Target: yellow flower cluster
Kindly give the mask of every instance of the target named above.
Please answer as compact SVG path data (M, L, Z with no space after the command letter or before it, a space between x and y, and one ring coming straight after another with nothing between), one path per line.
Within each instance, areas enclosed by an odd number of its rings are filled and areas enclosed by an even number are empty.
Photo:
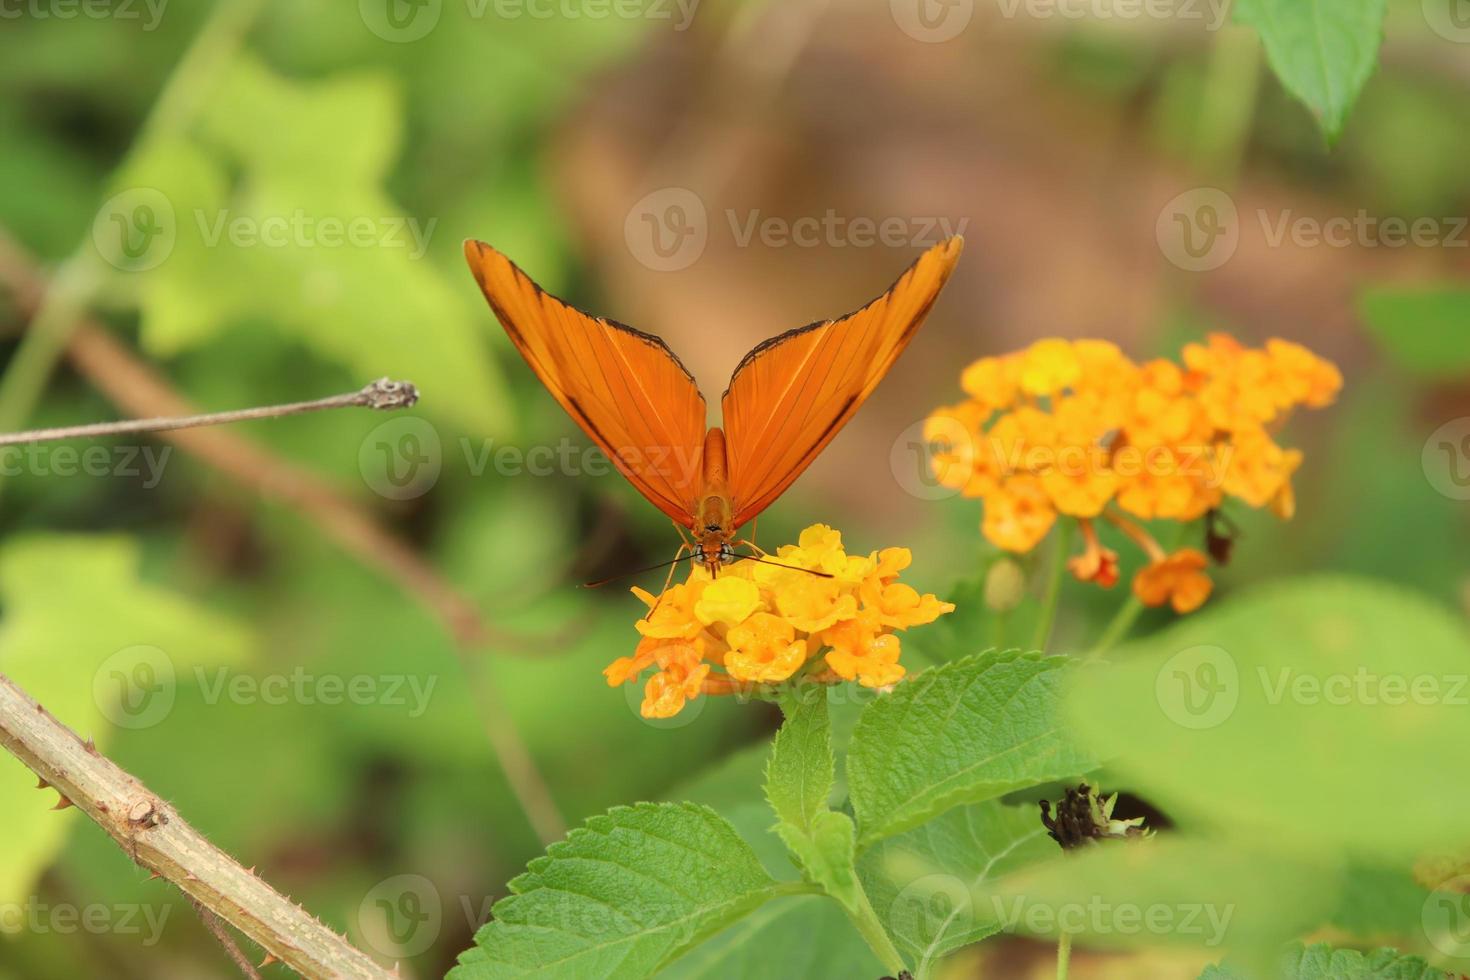
M650 666L658 669L647 682L641 712L645 718L668 718L678 713L687 701L703 693L731 693L791 679L795 674L816 682L855 680L867 687L887 687L904 676L897 631L932 622L955 606L896 581L912 560L908 548L890 548L864 556L846 554L839 532L818 523L801 532L797 546L785 546L764 560L740 560L722 568L717 579L695 564L688 579L656 597L642 589L632 589L650 610L636 625L642 638L632 657L619 658L603 672L614 687L640 677Z
M1206 343L1185 346L1181 365L1163 358L1136 365L1113 344L1102 340L1040 340L1024 351L975 361L961 375L967 401L935 411L926 421L925 437L939 448L932 461L936 477L944 485L984 500L983 534L1002 549L1025 553L1044 538L1061 515L1081 521L1086 550L1069 564L1076 577L1110 587L1117 579L1116 554L1099 545L1090 521L1100 517L1115 524L1146 550L1151 565L1134 580L1134 592L1148 605L1170 602L1181 612L1198 607L1211 591L1204 554L1188 548L1169 556L1130 518L1192 521L1220 507L1227 496L1289 518L1295 508L1290 478L1301 462L1301 451L1279 447L1272 437L1296 406L1321 407L1331 403L1343 383L1338 368L1300 345L1273 338L1261 349L1246 348L1227 334L1211 334Z

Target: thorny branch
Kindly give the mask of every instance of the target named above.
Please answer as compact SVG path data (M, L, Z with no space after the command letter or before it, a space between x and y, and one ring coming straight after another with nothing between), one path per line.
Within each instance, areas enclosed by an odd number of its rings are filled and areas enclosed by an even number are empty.
M178 886L187 896L243 933L279 960L309 979L389 980L399 975L388 971L215 846L182 819L170 805L67 728L4 675L0 673L0 745L106 831L135 862Z
M504 651L564 646L582 627L577 623L563 636L525 637L490 626L475 606L406 543L386 530L363 508L311 472L274 456L257 444L237 434L213 427L165 433L161 435L263 498L283 503L294 509L368 567L380 571L428 608L447 628L455 640L490 744L524 813L543 844L564 837L565 823L546 784L485 673L479 646L492 643ZM197 414L193 406L172 389L156 371L136 357L95 320L84 317L69 332L67 355L77 370L122 411L137 416L187 416ZM9 289L22 316L32 314L40 306L47 284L41 269L16 243L0 229L0 285Z

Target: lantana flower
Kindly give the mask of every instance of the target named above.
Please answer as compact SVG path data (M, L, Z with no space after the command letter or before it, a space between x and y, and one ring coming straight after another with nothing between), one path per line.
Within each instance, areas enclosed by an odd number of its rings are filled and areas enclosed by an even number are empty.
M913 559L908 549L890 548L864 556L846 553L840 532L819 523L803 531L796 545L784 546L763 561L741 560L722 567L714 580L702 565L694 565L686 581L671 586L658 597L638 587L632 590L650 609L635 625L642 638L632 656L619 658L603 672L612 687L639 679L651 668L640 713L646 718L670 718L698 695L743 692L796 679L817 683L852 681L871 688L889 687L905 677L898 632L929 623L955 607L897 580Z
M1332 403L1343 383L1337 367L1298 344L1273 338L1262 349L1248 348L1226 334L1214 333L1205 342L1185 345L1180 364L1163 358L1136 365L1109 341L1045 339L1020 352L980 359L964 369L960 378L967 400L935 411L925 422L925 436L936 448L931 465L939 483L985 503L981 531L994 544L1009 552L1028 552L1045 539L1059 520L1078 520L1085 550L1067 562L1076 578L1110 588L1118 579L1117 554L1100 544L1093 523L1105 519L1141 547L1150 561L1132 582L1135 595L1146 605L1170 604L1181 613L1198 608L1212 590L1204 554L1191 548L1168 554L1136 521L1169 520L1187 523L1216 513L1228 500L1290 518L1296 506L1290 479L1303 460L1300 451L1279 446L1275 436L1296 407L1318 408Z

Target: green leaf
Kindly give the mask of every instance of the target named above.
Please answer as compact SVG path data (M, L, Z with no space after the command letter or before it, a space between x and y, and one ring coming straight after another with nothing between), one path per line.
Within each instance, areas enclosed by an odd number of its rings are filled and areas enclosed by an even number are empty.
M728 980L732 978L790 977L805 980L848 980L880 977L885 971L838 906L824 897L801 896L773 900L684 956L657 975L662 980Z
M849 790L859 825L859 848L918 825L954 806L987 800L1044 781L1073 778L1098 766L1095 757L1078 746L1057 717L1061 683L1069 663L1061 658L1012 652L982 654L926 671L865 709L854 732L847 763Z
M1276 952L1280 944L1321 924L1331 912L1342 877L1335 864L1308 861L1294 854L1226 840L1173 834L1142 841L1108 842L1073 851L1062 860L1039 864L1000 878L976 896L976 903L996 918L1005 932L1056 939L1063 931L1086 939L1087 944L1107 948L1135 948L1141 945L1182 945L1208 949Z
M693 804L643 804L615 809L593 818L530 863L526 872L509 883L511 895L495 904L491 919L476 936L476 946L463 953L449 980L483 980L529 976L559 978L647 976L705 938L726 927L782 891L731 825L709 808Z
M1447 974L1430 966L1420 957L1403 954L1392 948L1378 948L1366 954L1356 950L1335 950L1326 942L1306 947L1296 943L1280 957L1278 976L1283 980L1445 980ZM1199 980L1248 980L1252 975L1227 964L1208 967L1201 975Z
M241 625L171 591L139 580L139 550L134 542L124 537L38 535L9 539L0 555L0 595L5 607L0 632L0 669L72 729L106 749L115 724L134 729L168 724L183 673L188 668L244 662L249 652L251 636ZM5 814L5 861L0 862L0 905L21 901L63 842L75 814L51 812L55 793L35 791L36 777L8 755L0 756L0 811Z
M815 816L807 830L802 830L785 823L778 824L777 832L799 864L808 880L817 884L849 911L857 912L862 907L862 891L856 872L855 826L848 814L825 810Z
M1367 938L1409 935L1420 929L1425 903L1431 899L1431 892L1417 881L1408 870L1371 867L1350 863L1344 876L1343 886L1338 904L1331 922L1351 936Z
M1470 367L1470 289L1458 286L1408 288L1385 286L1365 290L1358 298L1359 310L1370 331L1382 349L1405 370L1422 377L1445 380L1463 376Z
M778 732L767 769L765 793L779 821L775 829L809 880L819 885L846 908L855 912L862 903L855 868L855 828L850 817L827 808L835 780L835 760L832 749L827 693L823 687L791 694L785 701L786 720Z
M402 111L395 84L386 75L354 74L301 84L279 77L260 63L244 57L230 68L203 107L198 133L153 143L116 178L122 219L132 221L134 188L151 189L154 211L171 211L169 246L131 280L142 312L142 344L157 357L172 357L209 343L226 330L264 322L362 380L388 374L409 378L425 393L425 409L474 431L495 431L504 425L510 409L481 331L493 325L467 273L456 263L452 280L439 271L428 256L439 217L409 215L388 196L383 183L399 147Z
M1470 784L1451 776L1462 769L1463 746L1470 743L1470 693L1466 656L1470 638L1457 616L1416 594L1370 580L1324 576L1282 582L1234 597L1116 652L1116 664L1078 673L1067 696L1067 713L1098 747L1116 755L1109 767L1179 823L1387 864L1406 863L1425 851L1464 843L1464 813L1470 810Z
M1262 38L1270 65L1284 87L1313 112L1330 144L1339 136L1347 114L1375 66L1383 34L1386 0L1238 0L1235 9L1236 21L1254 27Z
M766 774L765 793L779 821L803 832L810 832L815 818L826 810L835 779L835 761L831 746L828 704L825 689L814 689L799 695L792 695L783 706L786 718L775 739Z
M1061 856L1061 849L1049 838L1034 807L1018 807L991 801L955 808L913 830L880 842L865 853L858 868L870 899L901 951L909 955L922 975L936 959L967 944L977 942L998 931L1001 925L987 904L974 899L994 881L1025 866Z

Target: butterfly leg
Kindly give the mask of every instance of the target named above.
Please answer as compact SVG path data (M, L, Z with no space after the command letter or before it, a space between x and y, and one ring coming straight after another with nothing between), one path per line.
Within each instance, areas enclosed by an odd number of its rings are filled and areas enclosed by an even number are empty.
M732 543L737 546L742 545L747 546L753 550L756 556L763 557L768 557L767 553L758 546L753 540L743 539L738 539Z
M678 566L678 562L684 558L687 553L693 554L695 550L694 545L685 534L684 528L675 522L675 526L681 536L681 543L676 552L675 556L670 563L669 571L664 584L655 602L647 614L647 618L651 619L669 588L674 574Z
M649 609L648 618L652 617L663 597L669 588L678 563L691 548L686 542L680 545L673 560L672 560L666 580L653 607Z

